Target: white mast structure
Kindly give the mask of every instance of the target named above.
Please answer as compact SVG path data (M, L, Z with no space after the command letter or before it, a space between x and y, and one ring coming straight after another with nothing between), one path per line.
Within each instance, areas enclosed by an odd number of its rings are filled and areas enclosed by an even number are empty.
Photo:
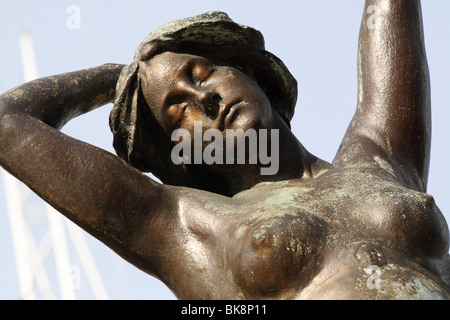
M4 170L0 168L5 188L5 193L16 262L20 290L22 299L55 299L72 300L77 299L77 290L80 289L81 271L89 284L95 299L106 300L108 296L83 233L80 228L64 217L50 206L39 199L37 205L31 205L31 198L34 194L24 185ZM38 78L38 73L31 34L27 32L22 32L19 37L25 82ZM47 229L39 244L36 243L32 224L33 220L47 220ZM81 266L71 264L69 246L69 238L73 244L70 248L77 253ZM56 280L50 279L46 267L50 264L56 271ZM50 254L53 250L54 260L50 261ZM59 286L59 295L54 292Z

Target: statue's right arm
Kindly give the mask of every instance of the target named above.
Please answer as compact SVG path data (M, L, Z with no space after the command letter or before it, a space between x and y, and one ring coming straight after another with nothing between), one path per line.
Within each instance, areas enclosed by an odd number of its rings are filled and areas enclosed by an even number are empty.
M148 259L160 246L164 246L164 237L158 237L169 233L164 229L170 222L170 217L174 215L176 203L168 188L156 182L116 156L104 150L67 136L59 131L64 124L76 116L113 101L116 83L123 65L104 65L99 67L40 79L26 83L0 95L0 165L10 173L20 180L56 209L125 258L150 273L157 269L157 260Z

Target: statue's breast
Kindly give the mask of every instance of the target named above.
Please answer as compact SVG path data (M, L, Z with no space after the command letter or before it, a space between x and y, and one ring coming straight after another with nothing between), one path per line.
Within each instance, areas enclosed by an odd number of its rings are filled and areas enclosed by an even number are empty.
M305 215L299 212L299 213L276 218L268 224L262 223L256 223L249 225L243 230L236 230L236 234L230 234L229 243L234 243L228 248L234 248L227 253L238 286L247 294L257 294L252 298L267 298L284 296L288 298L290 293L304 287L320 269L327 232L327 225L320 219Z
M448 228L444 218L431 195L402 186L393 174L381 172L370 166L362 168L354 168L332 172L325 174L317 179L305 185L297 198L299 206L305 211L321 217L328 222L331 235L342 242L363 241L374 239L385 242L388 246L401 252L415 255L420 252L435 258L441 258L448 251Z
M368 198L369 202L365 212L370 216L363 220L369 222L386 242L390 243L390 246L404 253L408 253L414 256L420 254L424 254L430 257L440 259L448 252L448 228L445 219L440 211L431 195L402 187L380 187L372 196Z
M246 295L252 298L290 298L301 288L307 285L320 269L326 247L326 242L329 235L329 230L327 222L319 216L304 211L299 207L296 199L297 194L288 188L279 194L275 190L253 195L253 201L245 205L244 213L237 215L235 227L230 230L227 239L227 259L233 272L236 283Z

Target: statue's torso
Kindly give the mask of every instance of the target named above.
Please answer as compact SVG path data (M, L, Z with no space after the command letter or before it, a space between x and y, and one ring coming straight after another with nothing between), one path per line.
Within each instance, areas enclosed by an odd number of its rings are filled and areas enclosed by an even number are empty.
M263 183L237 195L228 203L202 202L206 211L198 213L186 212L187 216L204 220L206 215L212 214L207 225L190 229L199 235L193 241L207 241L210 245L200 247L213 258L206 260L205 270L211 267L217 271L205 272L205 280L223 282L223 291L228 298L257 298L368 299L437 298L450 297L449 286L441 281L448 276L448 255L445 259L448 248L448 228L439 210L430 195L402 187L387 173L380 174L368 167L339 170L330 170L309 180L294 180L272 183ZM192 252L191 258L197 259L196 252Z

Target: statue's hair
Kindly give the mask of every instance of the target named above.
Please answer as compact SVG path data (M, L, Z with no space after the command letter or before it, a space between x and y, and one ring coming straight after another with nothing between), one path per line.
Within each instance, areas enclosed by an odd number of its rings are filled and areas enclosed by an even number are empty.
M271 53L265 50L264 39L261 33L253 28L235 23L224 12L208 12L203 14L188 18L171 22L157 29L144 39L136 49L133 62L124 68L117 83L116 92L116 98L110 116L110 126L114 136L114 147L119 157L125 160L142 171L153 171L152 167L144 156L142 148L146 148L146 152L158 147L154 143L161 143L151 139L148 130L156 130L157 122L149 113L142 91L138 75L140 61L147 61L159 54L164 52L187 53L217 59L244 70L251 69L253 77L265 91L272 105L289 126L293 115L297 97L297 82L282 61ZM170 161L170 158L162 158L161 162ZM164 172L159 175L164 177Z

